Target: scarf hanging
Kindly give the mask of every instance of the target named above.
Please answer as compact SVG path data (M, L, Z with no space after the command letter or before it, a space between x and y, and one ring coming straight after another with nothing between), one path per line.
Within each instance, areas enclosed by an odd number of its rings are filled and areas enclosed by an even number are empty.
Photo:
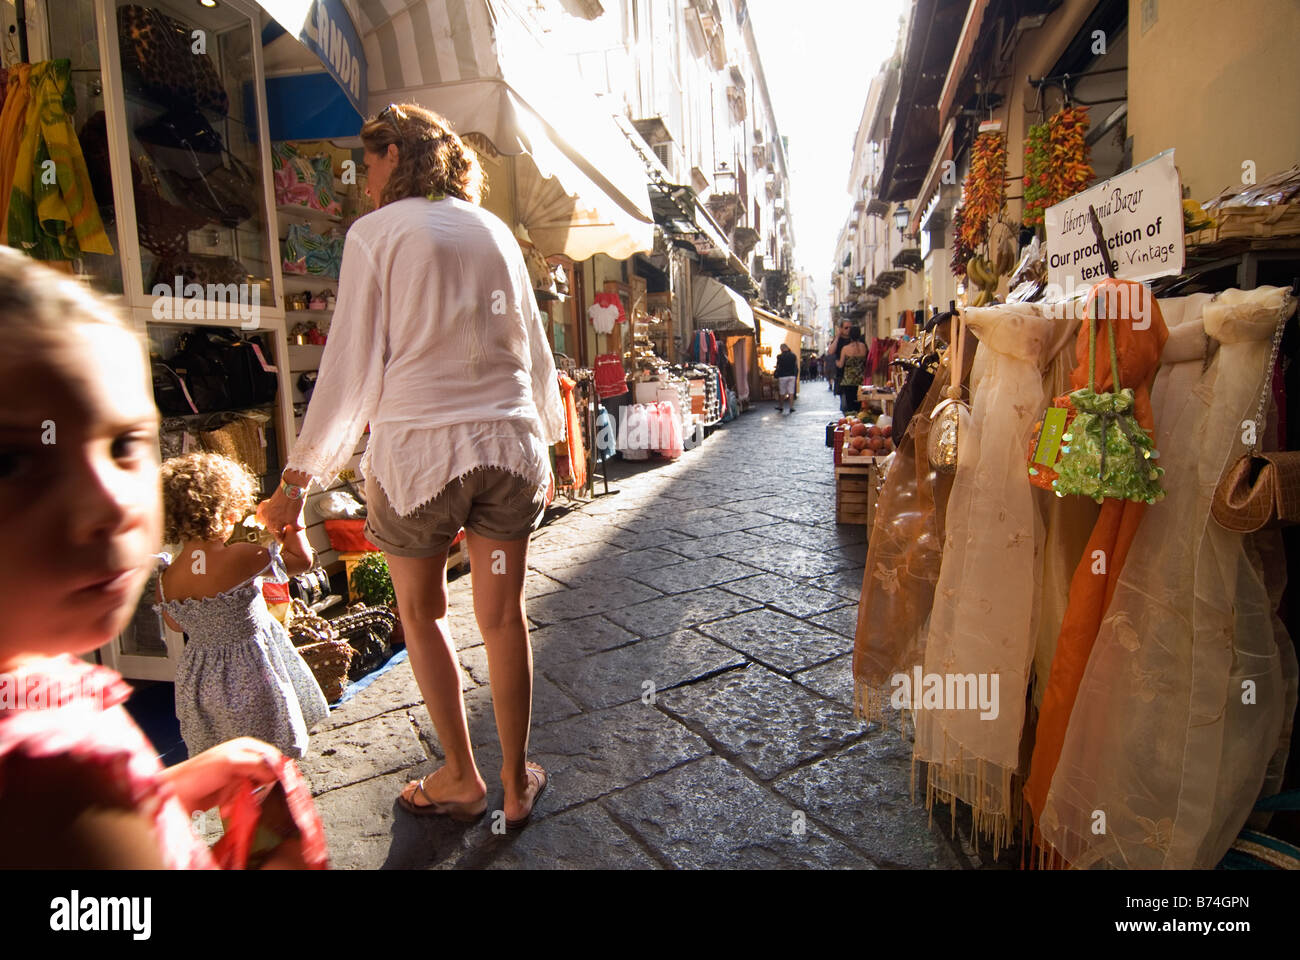
M567 456L569 467L569 474L574 488L581 488L585 486L587 478L587 460L580 427L574 393L577 382L560 373L559 382L565 413Z
M915 761L927 764L927 804L961 801L971 806L975 836L990 839L995 854L1008 843L1017 817L1011 780L1019 772L1026 697L1037 629L1039 564L1045 530L1033 490L1024 472L1024 452L1035 417L1044 405L1043 371L1059 348L1064 327L1032 303L967 310L967 324L979 338L986 365L972 409L969 429L962 435L957 472L947 510L944 551L924 653L924 676L941 678L943 689L938 703L913 693L916 730ZM976 689L964 688L961 703L952 678L975 677Z
M1098 630L1148 505L1141 501L1106 499L1071 580L1069 599L1054 650L1049 678L1043 695L1025 796L1034 818L1040 818L1078 687ZM1168 333L1160 308L1148 289L1140 283L1110 280L1098 285L1097 291L1116 291L1120 294L1106 299L1127 308L1112 320L1120 361L1120 382L1134 386L1134 413L1140 425L1149 432L1155 428L1149 391ZM1087 384L1088 320L1077 335L1076 354L1079 362L1071 379L1075 390ZM1109 354L1098 350L1096 380L1099 392L1115 388ZM1096 292L1088 301L1095 304Z
M1172 422L1160 442L1169 493L1137 533L1079 683L1060 752L1037 822L1041 847L1075 867L1160 868L1213 868L1239 832L1277 760L1286 716L1295 709L1295 660L1281 651L1289 641L1272 611L1273 596L1245 537L1221 529L1208 516L1213 491L1225 468L1244 451L1241 422L1253 416L1266 376L1273 334L1290 309L1282 289L1264 287L1250 292L1228 291L1203 307L1204 331L1221 346L1193 388L1169 399ZM1105 833L1096 831L1098 810L1105 816Z
M82 151L70 118L76 103L70 81L70 60L60 59L32 65L29 80L31 92L15 163L6 220L8 243L41 260L74 260L86 253L110 255L114 252L103 226ZM54 177L51 183L44 173L51 163Z

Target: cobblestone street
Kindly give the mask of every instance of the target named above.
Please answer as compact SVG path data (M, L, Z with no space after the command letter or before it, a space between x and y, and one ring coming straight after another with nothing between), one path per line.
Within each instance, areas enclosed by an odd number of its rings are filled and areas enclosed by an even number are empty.
M451 623L462 658L465 694L478 765L489 786L489 815L470 827L440 818L415 819L393 803L405 780L433 770L440 762L439 746L409 667L404 662L333 713L302 765L313 784L336 866L348 868L580 867L708 867L960 868L980 865L950 834L946 808L930 824L924 807L910 801L910 742L853 718L851 660L866 530L833 523L833 469L823 430L838 408L824 381L804 384L795 414L782 417L768 403L723 428L675 463L613 464L615 495L603 497L542 527L531 544L528 598L536 672L531 757L548 769L551 781L528 828L514 836L493 835L491 812L501 806L500 765L485 653L473 618L469 575L451 584Z

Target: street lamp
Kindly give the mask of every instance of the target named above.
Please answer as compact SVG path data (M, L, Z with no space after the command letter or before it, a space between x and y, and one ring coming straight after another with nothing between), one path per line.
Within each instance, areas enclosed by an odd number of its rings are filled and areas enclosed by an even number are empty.
M900 203L894 213L894 220L900 234L900 239L904 238L910 218L910 211L905 203Z

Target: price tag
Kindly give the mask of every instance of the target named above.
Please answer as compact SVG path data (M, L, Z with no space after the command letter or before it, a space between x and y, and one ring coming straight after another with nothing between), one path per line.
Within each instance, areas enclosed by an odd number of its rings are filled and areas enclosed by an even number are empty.
M1068 410L1060 407L1051 407L1046 411L1033 461L1052 469L1057 461L1068 414Z

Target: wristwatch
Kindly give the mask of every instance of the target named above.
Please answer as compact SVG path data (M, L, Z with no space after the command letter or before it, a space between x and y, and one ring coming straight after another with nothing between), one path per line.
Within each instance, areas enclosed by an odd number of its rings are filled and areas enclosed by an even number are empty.
M305 492L305 488L301 486L297 486L289 483L282 478L280 488L286 497L292 500L302 500Z

